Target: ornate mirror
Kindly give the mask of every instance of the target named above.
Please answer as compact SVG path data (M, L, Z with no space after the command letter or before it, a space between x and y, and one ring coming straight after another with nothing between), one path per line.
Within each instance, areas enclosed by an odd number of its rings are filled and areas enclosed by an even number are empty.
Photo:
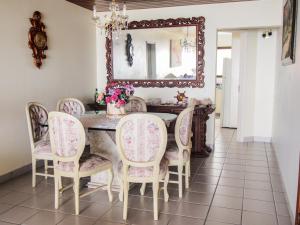
M184 18L161 20L147 20L130 22L128 26L128 30L122 30L116 39L112 33L112 37L106 39L107 78L109 82L116 82L122 84L132 84L136 87L176 87L180 88L187 87L201 88L204 87L204 29L205 17L194 17L192 18Z

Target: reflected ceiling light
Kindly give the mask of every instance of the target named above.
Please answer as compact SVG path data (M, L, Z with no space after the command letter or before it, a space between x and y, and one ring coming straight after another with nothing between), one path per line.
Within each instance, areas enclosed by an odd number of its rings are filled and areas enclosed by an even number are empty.
M105 32L105 36L109 38L111 38L113 34L116 39L118 38L121 30L123 29L127 29L128 27L128 18L126 5L124 2L123 7L121 12L118 2L117 4L115 0L112 0L109 7L110 15L106 15L105 14L104 19L103 23L98 15L97 17L97 12L96 5L93 6L93 16L92 18L98 28Z
M195 48L196 46L195 41L189 39L189 29L188 29L189 27L187 26L187 30L185 38L182 40L180 40L181 47L183 47L183 49L187 52L191 51L190 50L190 48Z

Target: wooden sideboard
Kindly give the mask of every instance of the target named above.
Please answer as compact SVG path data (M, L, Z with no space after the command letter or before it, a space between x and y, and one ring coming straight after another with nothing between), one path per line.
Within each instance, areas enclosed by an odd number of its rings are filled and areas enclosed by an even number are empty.
M194 111L192 131L193 131L193 139L192 137L193 145L192 154L196 157L208 157L210 152L211 152L211 148L206 145L206 123L209 118L209 115L214 112L215 108L213 105L204 106L203 104L196 106ZM147 105L147 112L156 112L169 113L178 114L186 108L186 106L180 105ZM100 105L94 103L88 104L88 105L91 110L106 110L106 106ZM175 122L170 126L170 132L174 132Z

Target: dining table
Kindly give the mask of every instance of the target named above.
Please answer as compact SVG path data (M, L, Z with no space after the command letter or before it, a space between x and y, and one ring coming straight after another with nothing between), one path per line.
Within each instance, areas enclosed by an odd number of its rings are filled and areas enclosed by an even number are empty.
M121 118L119 117L113 117L107 116L106 111L87 111L86 113L78 117L86 131L87 137L88 142L90 146L90 153L99 155L108 159L112 162L113 166L114 177L112 186L113 190L119 190L120 186L118 176L118 166L121 160L118 154L118 150L115 141L115 133L117 125ZM105 185L107 184L108 174L104 172L102 172L92 176L88 185L89 188L94 188ZM160 118L165 122L167 128L171 123L176 120L177 116L176 114L166 113L142 112L144 113L158 116ZM138 111L133 113L139 113Z

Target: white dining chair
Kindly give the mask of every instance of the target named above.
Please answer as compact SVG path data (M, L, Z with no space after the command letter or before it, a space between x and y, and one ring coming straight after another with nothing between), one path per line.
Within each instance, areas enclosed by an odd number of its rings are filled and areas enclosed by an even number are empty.
M158 204L159 182L163 180L164 182L164 200L168 202L169 194L168 196L167 186L169 178L168 165L168 161L162 157L165 152L167 141L167 131L166 126L162 119L156 116L148 114L132 114L122 118L119 122L116 129L116 143L121 161L119 165L119 177L121 185L120 196L120 201L124 200L123 211L123 219L127 220L128 199L129 183L152 183L153 187L153 198L154 220L158 220Z
M65 98L60 100L59 100L57 104L57 111L62 112L64 112L71 115L81 115L85 114L85 108L83 104L80 100L73 98Z
M185 184L186 188L189 188L190 168L190 160L192 145L192 122L193 118L194 106L187 108L180 113L176 121L175 128L175 142L172 141L168 143L166 152L164 156L166 158L169 160L169 166L177 166L177 172L170 172L170 174L174 174L178 175L178 181L170 180L169 183L177 183L179 187L178 192L179 190L179 198L182 198L183 190L183 175L185 176ZM185 173L183 174L183 166L185 169Z
M147 112L147 107L146 103L144 99L136 96L130 96L129 101L125 106L125 110L128 112Z
M112 202L112 194L111 187L113 178L112 163L105 158L94 154L91 154L85 158L81 158L85 145L85 131L80 121L73 116L60 112L49 112L49 130L51 146L54 164L55 194L55 209L58 209L59 205L59 193L69 187L60 187L60 181L61 177L65 177L72 178L74 182L73 187L75 198L75 212L77 216L79 213L79 198L95 192L102 186L81 195L79 191L80 185L80 178L85 177L89 177L100 172L107 172L109 176L107 186L109 201Z
M54 176L48 173L48 169L54 167L48 165L48 161L52 161L53 159L51 152L50 141L48 135L48 112L46 108L42 104L35 102L31 102L26 105L25 109L27 120L28 129L31 149L32 161L32 186L35 187L36 185L36 176L44 176L47 180L47 177L52 177ZM38 160L44 160L44 173L36 171L36 164Z

